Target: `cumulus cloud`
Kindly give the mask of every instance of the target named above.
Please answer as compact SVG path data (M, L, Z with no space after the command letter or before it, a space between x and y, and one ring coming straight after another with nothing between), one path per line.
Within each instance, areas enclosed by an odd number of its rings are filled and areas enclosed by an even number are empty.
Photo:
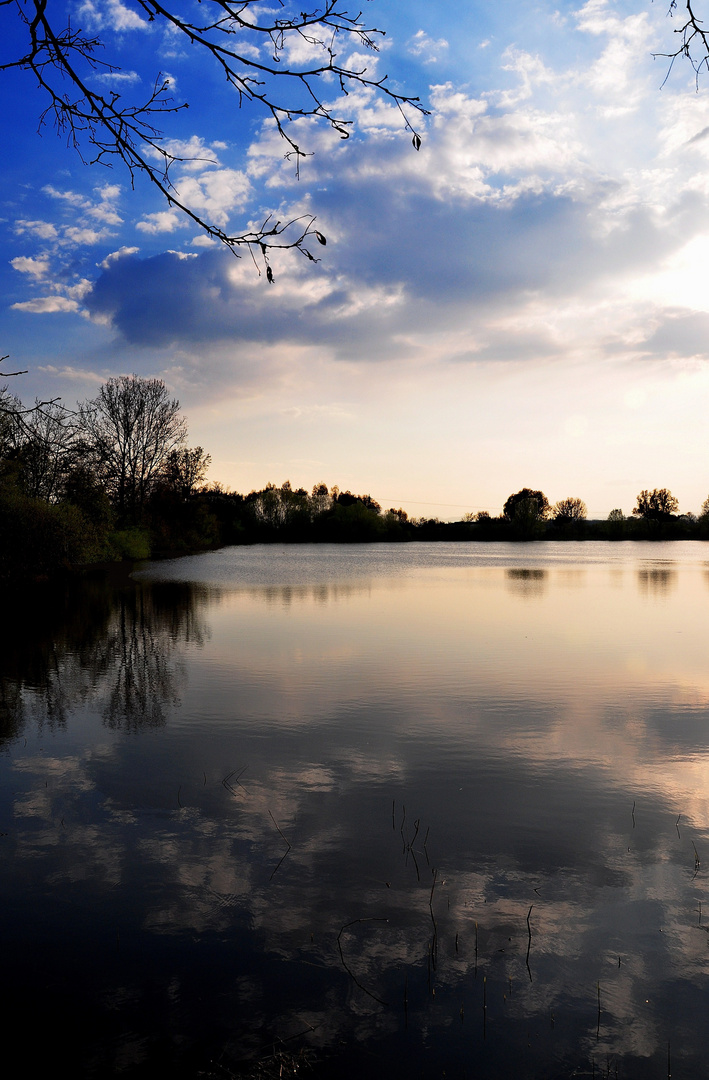
M350 147L343 162L322 161L314 167L319 225L329 238L324 264L315 267L282 258L275 261L276 285L269 289L246 261L240 265L218 248L186 263L173 256L127 259L106 268L85 302L92 318L111 326L131 344L162 348L177 342L257 342L318 348L343 361L394 360L474 363L588 355L651 355L654 345L645 346L648 312L659 312L663 306L629 293L623 284L681 249L687 230L709 221L709 196L688 189L689 175L677 186L677 169L610 174L604 163L590 161L583 140L562 108L547 111L524 100L514 107L471 95L449 84L434 89L436 116L421 154L386 135ZM312 201L279 208L279 218L311 208Z
M185 227L187 223L183 215L178 211L174 209L146 215L146 217L136 223L136 227L139 231L150 234L165 233L171 233L177 229Z
M430 64L438 62L448 49L448 41L443 38L437 40L432 38L423 30L419 29L408 44L408 50L413 56L421 57L426 64Z
M93 287L93 283L90 279L84 278L74 284L65 287L64 291L67 298L72 299L81 300L89 294Z
M90 204L86 197L70 190L62 190L58 189L53 185L49 184L44 186L43 192L54 199L61 200L73 206L84 208Z
M282 55L289 66L300 67L327 65L329 58L328 50L332 41L332 31L328 31L328 28L318 24L313 24L306 34L291 34L287 35Z
M232 169L213 169L197 175L191 174L180 177L174 182L182 200L191 208L205 215L211 224L223 227L227 225L232 212L244 206L251 191L250 181L243 171Z
M275 289L265 288L247 262L240 267L223 251L206 252L187 264L172 256L123 259L105 269L86 302L91 315L109 320L128 341L163 345L168 341L235 338L270 341L309 341L329 346L336 355L366 359L416 352L415 336L452 326L466 327L490 317L490 304L503 307L537 289L556 299L569 293L595 269L596 276L618 272L621 264L644 259L642 252L595 240L589 228L589 205L571 200L533 195L504 204L481 201L461 215L461 204L413 194L400 205L384 178L337 193L340 241L335 267L301 270L295 261L277 266ZM641 235L649 229L648 220L637 220L636 231ZM341 209L342 194L350 195L351 209ZM409 228L411 211L417 218L416 230ZM648 244L662 241L657 231ZM382 250L390 253L385 263L381 258Z
M623 112L609 113L614 98L607 73L623 64L626 105L645 92L647 80L633 54L649 47L650 27L645 16L622 16L604 0L593 0L580 10L576 32L592 42L596 53L586 66L559 64L519 48L507 49L500 62L508 85L477 94L449 81L431 87L432 118L420 121L424 139L420 154L413 152L397 109L366 88L355 87L346 102L358 137L343 145L336 135L298 119L293 131L319 153L307 162L298 194L274 208L278 219L313 212L330 242L317 268L286 255L274 255L275 287L268 287L246 260L240 265L203 235L188 241L201 255L188 261L175 252L141 258L129 243L102 260L100 278L82 298L91 316L134 344L162 348L177 342L258 341L324 348L337 358L362 361L423 356L460 363L562 355L593 347L600 355L621 348L653 356L665 339L641 327L650 310L660 321L666 305L648 293L646 283L629 292L625 281L638 280L679 251L688 233L709 226L709 185L704 178L709 112L668 92L654 101L642 137L628 139L629 121ZM247 150L248 169L231 168L230 147L198 135L164 144L176 160L173 181L181 199L214 224L226 227L234 211L249 213L274 190L296 182L273 123L265 122ZM96 222L112 227L120 192L107 186L90 198L47 186L46 193L81 219L57 228L63 242L92 243L101 235ZM134 227L148 239L174 233L185 221L174 208L145 212ZM443 44L418 31L408 46L421 58ZM680 318L671 317L666 327L680 330ZM372 60L352 55L355 66Z
M101 269L106 270L115 262L120 259L138 253L139 249L138 247L123 246L119 249L108 254L98 265Z
M638 352L648 358L687 357L698 358L704 361L709 360L709 312L669 308L659 312L653 332L638 344Z
M187 139L180 140L171 139L162 144L162 150L169 156L177 160L181 171L196 171L201 172L207 166L218 166L220 162L217 151L226 148L224 144L220 142L205 143L202 138L196 134ZM161 163L165 160L164 154L156 149L152 149L149 153L152 158Z
M67 380L79 383L87 383L100 384L105 381L105 374L88 371L84 369L78 369L70 365L63 365L60 367L56 365L47 364L38 366L39 371L50 375L57 376Z
M120 225L123 220L117 212L116 206L121 194L120 185L112 184L95 189L100 199L86 207L87 213L92 217L104 222L109 225Z
M16 235L28 234L40 239L45 240L56 239L59 234L56 226L52 223L39 220L34 221L23 219L18 219L14 225L14 231Z
M95 80L113 86L119 86L134 85L142 81L138 72L132 71L125 71L105 72L93 75Z
M228 148L222 141L205 142L199 135L193 135L188 139L167 141L162 149L174 160L171 167L171 179L175 192L182 202L217 226L225 228L233 211L242 209L252 193L251 181L244 171L222 166L218 153ZM151 233L172 232L181 225L179 211L169 210L145 215L136 226L142 231ZM161 152L155 149L149 155L161 164L166 160Z
M257 60L260 58L261 54L260 49L255 45L246 41L237 39L233 43L232 48L235 53L248 59Z
M653 51L653 31L646 11L623 17L609 5L608 0L589 0L577 13L578 28L583 32L608 39L600 57L577 76L578 81L592 91L597 102L596 107L605 118L622 116L636 111L646 96L649 74L642 77L640 73L645 58Z
M60 246L93 246L114 234L110 229L121 225L123 221L116 207L121 195L120 185L108 184L95 188L93 198L69 189L60 189L50 184L43 188L44 194L66 208L67 216L70 212L70 221L55 224L44 230ZM38 229L30 230L25 222L18 222L16 226L26 227L26 231L34 231L37 235ZM97 221L105 227L97 229L93 223ZM46 223L31 223L38 226Z
M140 30L150 30L150 24L147 19L142 19L135 11L127 7L119 0L83 0L78 11L90 27L98 29L108 28L117 31Z
M11 264L17 271L27 274L37 279L41 279L48 273L49 267L49 261L47 257L42 257L36 258L19 256L12 259Z
M96 229L85 226L66 226L63 231L63 241L76 246L94 246L113 235L108 229Z
M74 299L61 296L47 296L43 297L38 297L28 301L18 302L11 305L12 309L35 314L42 314L64 312L77 312L79 308L78 302Z
M320 307L343 299L343 291L330 287L324 278L284 274L269 294L264 292L265 279L258 279L252 267L235 263L232 255L218 249L186 258L173 251L147 259L130 257L117 261L101 274L86 302L92 318L108 321L130 342L163 345L168 342L208 340L218 341L234 334L251 340L280 341L292 335L309 337L312 331L306 328Z

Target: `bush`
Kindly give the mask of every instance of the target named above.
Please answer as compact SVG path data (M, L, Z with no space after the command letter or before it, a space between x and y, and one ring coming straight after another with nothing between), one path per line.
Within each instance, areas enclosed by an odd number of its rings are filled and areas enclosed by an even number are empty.
M113 558L124 560L141 560L150 558L151 551L149 533L137 527L123 530L116 530L109 535L109 542Z
M100 558L102 553L101 537L79 508L70 504L53 504L24 495L12 484L5 484L0 491L0 577L22 574L32 577L43 577L59 570L85 564Z

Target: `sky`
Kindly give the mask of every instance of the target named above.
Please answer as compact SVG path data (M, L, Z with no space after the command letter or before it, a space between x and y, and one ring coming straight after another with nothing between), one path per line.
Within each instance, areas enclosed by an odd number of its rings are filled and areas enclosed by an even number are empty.
M421 99L430 115L407 114L423 140L418 153L397 109L379 94L355 86L339 108L353 125L347 141L312 120L296 120L297 138L311 154L297 172L267 115L239 102L212 62L145 15L135 0L53 0L56 21L101 36L104 58L121 70L94 72L94 85L136 102L161 73L179 110L162 121L163 146L183 159L173 170L174 189L194 210L220 228L239 232L266 219L313 215L328 244L308 243L317 264L292 251L273 254L273 285L247 255L239 260L167 204L146 181L82 156L40 118L47 102L31 73L0 71L2 158L0 162L0 351L4 370L29 370L10 383L25 402L59 396L68 406L95 395L105 379L130 373L163 379L188 417L190 441L212 454L209 478L242 492L289 479L293 486L338 485L418 516L458 519L467 511L499 513L508 495L526 486L544 491L551 503L571 495L585 500L591 518L631 510L641 488L669 487L684 511L697 513L709 493L709 77L655 55L673 50L679 19L668 17L666 0L470 3L374 0L364 5L363 18L387 32L376 55L343 38L338 57ZM0 64L24 54L25 33L12 6L0 8ZM238 46L258 60L257 45L244 30ZM283 57L309 60L303 41ZM323 83L325 101L337 101L337 85Z

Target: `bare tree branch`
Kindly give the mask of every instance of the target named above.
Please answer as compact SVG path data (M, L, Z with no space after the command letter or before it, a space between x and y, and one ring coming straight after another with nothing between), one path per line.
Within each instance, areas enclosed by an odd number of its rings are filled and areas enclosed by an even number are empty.
M297 173L301 160L309 155L290 126L295 121L308 118L323 123L345 140L351 135L352 121L341 108L326 101L325 91L334 85L341 103L356 86L381 96L396 106L417 150L422 140L410 117L427 113L419 98L400 93L391 87L386 76L370 75L366 66L352 66L340 60L342 49L351 45L375 54L384 32L368 25L345 7L346 0L324 0L309 10L299 10L295 0L276 0L283 16L275 18L272 0L205 0L178 13L156 0L133 0L133 8L144 14L147 23L162 22L213 62L236 93L238 105L251 104L271 120L287 146L285 158L294 162ZM26 33L26 49L22 54L0 62L0 72L15 68L31 72L48 101L39 119L39 130L49 121L85 162L111 166L117 160L128 169L133 186L138 176L145 176L169 204L187 216L211 238L222 243L236 255L248 248L260 272L263 265L269 282L274 281L267 254L274 248L298 250L311 261L317 261L305 244L310 236L322 242L322 235L315 231L313 216L297 217L284 222L268 217L262 226L233 234L204 217L181 198L172 181L171 168L184 159L171 152L164 143L160 120L189 106L172 101L169 79L158 73L148 97L135 105L126 104L117 90L95 90L96 72L105 78L121 69L99 55L105 44L99 37L74 28L70 21L60 30L52 20L46 0L0 0L0 10L13 8ZM292 44L305 45L306 62L292 64Z
M666 83L677 59L683 57L689 60L695 72L696 84L698 89L700 73L709 71L709 34L704 27L704 23L694 12L691 0L684 0L683 6L686 14L681 15L682 25L676 27L673 32L677 37L677 47L672 51L654 54L654 56L669 60L668 70L662 85ZM677 0L671 0L668 10L668 16L673 17L680 7Z
M28 368L20 371L6 372L0 371L0 377L5 378L9 378L28 373ZM4 356L0 357L0 363L4 362L5 360L9 359L9 353Z

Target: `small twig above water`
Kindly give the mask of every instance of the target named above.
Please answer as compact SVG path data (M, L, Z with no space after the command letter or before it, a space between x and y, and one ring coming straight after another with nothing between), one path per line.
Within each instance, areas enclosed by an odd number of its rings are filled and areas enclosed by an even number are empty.
M361 990L374 1000L385 1007L389 1007L388 1003L379 997L362 984L347 963L344 956L341 939L344 932L351 927L358 924L371 923L389 923L387 918L370 917L372 918L360 918L353 920L342 926L338 934L337 942L340 955L343 966L354 982Z
M532 940L532 936L530 920L531 913L533 909L533 905L531 905L528 912L526 922L527 920L528 934L528 945L526 957L526 965L531 983L533 981L532 974L529 962Z
M233 785L236 784L245 791L239 780L246 770L247 770L248 766L244 766L239 772L237 776L235 769L222 779L222 786L236 797L238 793ZM233 784L231 783L233 777L234 779Z
M290 843L283 833L271 811L269 810L268 812L279 834L286 844L287 845L287 849L273 871L269 879L269 882L273 878L285 859L289 853L292 845Z

